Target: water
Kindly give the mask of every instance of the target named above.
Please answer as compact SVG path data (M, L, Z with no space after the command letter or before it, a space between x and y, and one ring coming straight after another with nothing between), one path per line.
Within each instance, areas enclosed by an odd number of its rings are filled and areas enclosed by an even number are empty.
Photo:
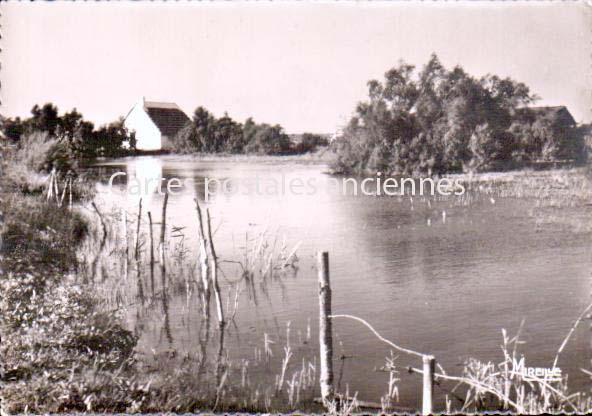
M386 338L413 350L433 354L449 374L458 375L466 358L474 357L484 361L501 362L502 327L513 336L524 319L521 350L526 356L527 367L550 367L558 348L574 320L590 300L590 236L557 224L537 224L530 212L538 201L474 195L470 202L454 196L446 199L365 196L326 191L332 185L323 165L222 159L200 160L169 156L132 158L99 163L103 180L116 171L128 172L128 177L189 180L168 202L167 223L182 229L190 257L197 254L197 226L194 197L204 202L204 178L228 179L235 183L249 179L288 181L295 178L314 181L319 191L313 195L275 194L244 195L217 189L206 202L211 212L218 256L224 260L240 260L246 233L252 236L265 227L290 248L300 242L298 272L269 287L268 297L261 294L256 305L242 291L232 334L225 344L231 359L253 359L255 348L262 349L264 332L272 338L275 367L253 373L253 377L274 379L282 356L286 335L286 322L290 322L291 343L295 347L294 368L298 367L303 356L311 359L317 353L318 307L315 254L318 250L329 251L334 314L350 314L365 319ZM384 365L390 349L359 323L346 320L334 320L336 381L364 400L379 401L387 388L388 374L377 370ZM146 351L156 350L199 351L198 336L200 317L198 304L180 292L169 300L167 314L169 334L163 335L163 308L129 309L130 324L140 332L140 348ZM589 325L586 321L576 331L558 363L573 390L587 390L589 379L579 368L590 368ZM420 376L406 373L406 366L420 367L419 359L402 355L395 361L400 370L400 406L417 407L420 402ZM109 194L103 181L97 200L103 205L125 206L131 219L137 210L138 196ZM144 211L150 210L157 223L160 219L163 197L155 192L143 197ZM232 303L234 294L227 282L237 278L237 266L224 262L223 297ZM436 388L437 405L442 406L444 389ZM305 342L309 322L312 334L311 342Z

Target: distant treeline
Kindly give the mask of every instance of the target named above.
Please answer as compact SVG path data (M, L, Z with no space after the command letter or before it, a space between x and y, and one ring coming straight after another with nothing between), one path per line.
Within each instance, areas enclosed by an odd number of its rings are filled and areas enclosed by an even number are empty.
M104 126L96 127L75 109L60 115L57 107L50 102L42 106L34 105L29 118L5 118L1 120L1 127L4 137L16 144L30 146L32 152L35 146L42 145L47 154L47 160L38 168L46 170L56 165L62 169L69 167L79 160L101 157L118 157L137 153L135 133L128 132L123 123L123 118ZM297 143L291 140L281 126L255 123L251 117L243 123L237 122L227 115L217 118L203 107L197 107L191 120L172 140L172 152L181 153L201 152L208 153L229 153L240 154L245 153L275 155L303 153L314 151L317 147L327 145L329 140L323 135L303 133Z
M358 104L354 115L335 144L337 159L334 166L335 170L346 173L385 172L400 174L436 174L450 172L510 169L545 161L585 162L587 155L585 141L590 132L590 125L576 126L572 118L564 107L531 109L527 107L537 100L525 84L493 75L488 75L478 79L469 75L459 65L450 70L443 67L437 56L433 55L419 73L412 65L402 63L386 72L384 82L373 80L368 82L368 100Z
M312 152L319 146L328 145L328 140L324 136L310 133L304 133L299 143L292 142L281 126L255 122L252 118L248 118L244 123L239 123L227 115L217 118L205 108L200 106L194 112L190 122L182 129L172 141L173 151L183 152L228 153L241 154L245 153L252 154L279 155Z

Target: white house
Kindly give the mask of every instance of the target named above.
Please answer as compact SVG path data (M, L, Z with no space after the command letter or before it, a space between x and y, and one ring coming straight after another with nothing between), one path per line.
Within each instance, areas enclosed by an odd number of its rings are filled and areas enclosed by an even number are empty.
M139 150L164 150L169 149L171 145L171 141L178 132L190 121L186 114L174 103L158 102L146 101L143 96L129 112L124 121L125 127L131 132L135 132L137 141L136 148Z

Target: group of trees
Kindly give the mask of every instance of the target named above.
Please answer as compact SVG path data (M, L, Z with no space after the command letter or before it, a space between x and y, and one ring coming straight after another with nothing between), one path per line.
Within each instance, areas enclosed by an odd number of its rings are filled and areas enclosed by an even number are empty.
M306 136L307 145L293 143L280 125L272 125L264 123L256 123L252 118L248 118L244 123L239 123L227 115L217 118L205 108L200 106L195 110L191 120L177 135L173 140L173 150L179 152L231 153L238 154L242 153L276 155L311 152L315 150L317 146L325 144L320 136L308 133L303 134L303 141Z
M327 146L329 145L329 140L325 136L318 134L307 133L303 133L301 139L299 143L295 144L296 153L305 153L313 151L318 147Z
M386 73L384 82L373 80L368 83L368 100L358 104L355 113L335 146L337 154L335 169L344 172L385 172L401 174L437 174L446 172L473 171L508 168L534 161L571 159L579 162L585 158L583 129L574 126L568 127L550 118L539 117L527 107L537 99L523 83L489 74L478 79L469 75L459 65L448 71L433 54L428 62L418 73L412 65L401 63Z
M36 133L46 133L47 138L52 140L57 139L58 149L53 150L60 153L66 153L69 157L77 159L86 158L93 158L101 156L112 157L120 156L134 150L136 142L134 134L129 134L125 128L122 119L112 123L96 128L92 122L83 119L83 115L74 109L60 116L57 107L50 102L41 107L36 105L32 108L30 117L25 119L15 118L7 118L2 121L2 130L6 138L18 144L23 137Z
M18 144L24 136L29 136L35 133L44 133L49 140L56 140L60 144L52 152L66 158L77 159L103 157L116 157L125 155L136 150L136 135L127 131L122 119L107 125L96 128L94 124L84 119L81 113L74 109L60 116L57 107L50 102L41 107L35 104L29 118L6 118L2 120L2 130L6 138ZM197 107L191 120L172 140L172 152L247 153L273 155L313 152L318 146L327 145L327 141L320 135L305 133L300 143L293 143L280 125L273 125L254 122L251 117L243 123L237 122L227 115L217 118L203 107Z

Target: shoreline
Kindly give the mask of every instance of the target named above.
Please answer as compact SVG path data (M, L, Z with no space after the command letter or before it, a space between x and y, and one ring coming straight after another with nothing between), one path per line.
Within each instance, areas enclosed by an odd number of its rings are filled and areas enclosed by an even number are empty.
M2 345L5 352L13 345L15 352L7 353L10 375L18 380L5 380L5 403L17 403L13 410L21 412L25 409L42 412L69 411L93 412L208 411L217 407L206 388L203 401L196 401L192 396L202 387L195 379L197 362L183 363L167 351L144 357L138 355L131 332L123 327L120 319L110 320L106 329L97 324L91 332L87 324L89 314L103 320L102 299L88 286L76 280L76 259L71 256L63 261L66 268L53 273L57 285L58 300L50 296L29 304L26 296L38 281L28 283L19 272L1 282L26 313L39 314L32 319L51 326L52 332L43 339L32 329L7 330L3 328L3 338L15 344ZM448 177L465 180L477 187L474 191L521 198L539 198L543 208L561 209L564 215L565 206L573 208L573 197L577 198L577 208L588 202L592 192L584 192L583 184L590 188L590 181L584 168L541 171L529 170L475 174L455 174ZM43 192L35 195L7 195L12 223L16 215L29 234L23 233L23 239L28 255L18 259L27 267L38 253L45 253L43 244L58 244L53 240L65 240L64 236L77 233L75 224L70 228L59 227L69 221L76 210L68 211L46 201ZM70 351L58 350L49 363L36 363L39 368L30 365L25 357L33 347L28 346L27 340L35 336L42 349L47 346L59 345L61 333L60 320L48 324L42 310L50 310L54 302L60 302L62 309L72 310L71 321L75 323L76 346L85 347L88 342L90 350L81 348L73 358ZM309 159L299 156L206 155L166 155L164 160L211 161L242 161L267 164L300 162ZM46 391L57 380L67 380L67 376L75 379L70 384L80 383L80 391L76 392L65 382L58 395L46 397L43 402L35 403L32 396ZM220 404L219 411L265 411L265 407L260 403L246 406L239 402L228 401ZM95 351L97 337L104 337L99 346L106 346L113 342L114 347L105 353ZM96 239L102 235L97 224L89 221L88 233ZM98 371L92 368L93 358L104 356L105 366ZM148 380L157 380L144 390L125 386L124 382L131 380L137 385L149 385ZM126 365L124 373L108 366L110 359ZM299 408L318 410L312 402L302 401ZM60 246L66 253L80 244L79 240L72 239L76 244ZM284 403L277 402L275 410L295 411ZM249 393L236 386L232 392L238 396ZM7 316L15 305L6 303L3 308ZM80 309L80 305L89 305L92 300L98 308ZM32 392L30 396L20 396L21 392L30 387ZM319 158L312 158L309 164L323 165ZM52 261L60 259L60 253L51 257ZM121 401L110 400L115 396L124 397ZM173 377L183 383L169 383ZM77 367L69 361L84 362ZM130 398L134 395L142 399L136 402ZM38 271L40 277L44 276L45 268ZM47 227L57 230L54 234L48 232ZM77 368L74 377L68 371ZM174 407L169 401L176 396ZM55 210L61 215L49 216ZM97 389L102 393L92 396ZM68 401L61 398L70 395ZM24 224L33 224L27 229ZM32 217L36 221L26 221Z
M99 165L104 165L106 161L111 162L142 158L158 158L167 161L202 161L209 162L216 161L257 163L274 164L280 162L284 162L288 163L299 162L305 164L330 164L335 155L329 148L323 148L314 152L301 154L273 155L243 154L221 153L174 153L144 154L130 155L118 158L98 158L88 164L88 166Z
M280 164L284 163L325 166L328 174L337 176L360 177L358 178L377 176L377 173L368 172L363 174L348 174L331 171L330 166L336 154L329 149L325 148L316 152L297 155L256 155L217 153L172 154L146 155L135 155L118 158L102 158L88 164L87 167L100 166L107 166L121 162L147 157L156 157L164 161L193 162L231 162L261 164ZM546 169L540 169L526 168L514 170L480 172L476 173L465 172L461 173L445 173L428 176L412 175L411 178L430 178L434 179L447 178L470 184L489 182L499 183L517 181L532 178L540 178L547 177L551 179L566 175L580 175L587 176L589 169L584 166L579 167L557 167ZM404 177L404 175L396 174L383 177ZM592 179L592 172L589 177Z

